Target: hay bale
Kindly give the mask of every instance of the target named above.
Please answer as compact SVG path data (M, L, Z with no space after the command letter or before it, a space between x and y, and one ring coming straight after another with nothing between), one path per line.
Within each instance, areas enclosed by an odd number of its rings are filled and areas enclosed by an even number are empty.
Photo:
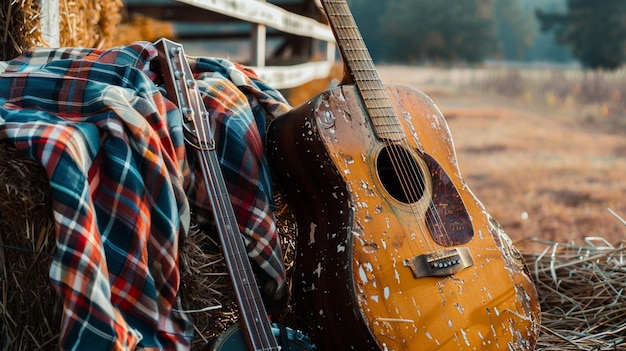
M164 37L169 38L174 40L176 37L174 29L171 22L160 21L140 14L131 14L129 18L119 25L115 36L109 38L108 42L108 46L115 46L122 45L141 40L149 41L153 42Z
M524 254L529 268L535 279L542 310L542 332L538 340L537 350L622 350L626 348L626 247L624 242L615 247L600 238L586 238L586 245L578 245L571 243L562 243L538 240L532 240L532 246L545 248Z
M39 45L43 42L39 23L41 6L39 1L35 0L19 0L17 1L3 1L0 5L0 26L2 35L0 38L0 60L3 61L14 58L23 52L27 48Z
M121 0L59 0L59 7L60 47L71 47L108 48L141 40L153 41L161 37L176 38L172 23L159 21L140 15L135 15L125 18L124 5ZM15 0L3 2L0 6L0 62L12 59L30 48L38 46L49 46L44 41L41 30L41 0Z
M60 22L60 45L63 47L89 47L102 48L107 47L109 42L113 39L116 33L116 27L121 23L122 17L120 11L123 7L122 0L60 0L59 8Z
M124 14L124 6L122 0L60 0L60 20L61 46L68 47L84 47L107 48L142 40L147 41L154 41L162 37L175 38L173 26L170 22L161 21L139 14L133 14L127 19Z
M60 322L60 307L57 296L49 284L48 273L55 247L53 231L53 222L50 210L49 185L44 169L41 165L18 152L13 146L0 142L0 316L0 349L9 350L9 346L22 350L53 349L57 347Z

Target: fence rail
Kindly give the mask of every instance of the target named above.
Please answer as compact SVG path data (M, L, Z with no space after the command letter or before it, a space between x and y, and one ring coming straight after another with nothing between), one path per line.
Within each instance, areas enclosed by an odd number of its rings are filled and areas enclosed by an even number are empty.
M176 0L176 1L221 14L244 21L268 26L287 33L323 40L329 42L334 42L334 37L329 27L309 17L292 13L276 5L260 0Z
M261 0L124 0L126 5L131 5L136 8L161 7L161 13L176 13L177 18L191 16L190 9L197 8L201 11L207 11L224 16L232 20L246 22L253 25L249 35L251 59L248 65L256 71L261 78L276 89L284 89L296 87L315 79L328 77L336 56L336 46L333 34L329 26L310 17L292 12L280 6ZM269 27L280 32L325 44L326 51L317 56L315 61L310 57L305 63L266 66L267 28ZM45 41L52 46L58 46L60 41L59 24L59 0L47 0L42 2L42 31ZM205 18L196 14L194 22L204 24L211 24L198 22L198 18ZM301 0L303 2L316 0ZM181 4L189 6L183 8ZM211 21L210 17L205 21Z
M334 36L328 25L319 22L309 17L293 13L278 6L262 0L176 0L177 2L186 4L253 24L252 31L250 35L251 66L259 75L265 81L276 89L292 88L306 83L314 79L328 77L335 59L336 52ZM267 33L266 26L282 32L326 42L325 58L321 61L303 63L294 65L267 66L265 61L267 41Z

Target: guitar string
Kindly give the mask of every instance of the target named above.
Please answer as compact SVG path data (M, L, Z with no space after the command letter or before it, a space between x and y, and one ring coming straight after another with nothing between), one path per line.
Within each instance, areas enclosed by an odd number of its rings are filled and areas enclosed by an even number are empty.
M204 181L207 192L212 188L214 196L209 193L216 223L221 224L233 230L221 235L224 240L223 247L224 253L236 259L228 261L235 264L230 273L234 275L233 284L244 282L238 286L247 288L242 290L241 302L251 306L247 309L242 305L241 318L245 320L250 332L258 336L253 342L257 341L260 345L254 345L255 350L278 350L279 346L268 323L262 323L268 318L257 288L251 285L256 284L250 263L241 237L228 192L225 188L223 177L215 154L207 155L209 151L206 147L212 138L211 132L210 118L203 104L203 99L195 81L192 76L182 83L189 87L189 82L193 82L196 93L194 101L195 111L192 121L196 134L197 154L201 163ZM257 312L257 316L253 316L250 322L244 310ZM179 60L181 64L185 58L181 48ZM215 162L211 162L210 156L215 157ZM210 181L209 173L214 175ZM227 253L230 248L233 252Z
M378 97L374 101L376 111L385 110L390 111L390 101L374 67L367 50L358 50L365 47L353 17L348 15L349 9L345 1L334 1L326 0L324 2L332 13L328 15L336 22L342 22L342 18L347 21L338 26L338 30L353 31L342 38L338 34L339 40L350 38L359 45L351 45L340 47L347 52L355 53L361 56L356 60L350 56L345 59L351 59L355 62L363 63L372 65L369 71L375 79L371 80L356 79L357 86L362 85L359 90L366 105L371 104L370 100L364 96L364 91L375 91L383 93L382 101L388 103L383 105ZM386 142L387 149L391 151L393 167L398 175L405 198L412 199L411 203L419 199L419 191L411 180L417 180L419 188L426 190L426 183L420 175L422 173L416 163L407 164L408 160L400 154L402 148L395 148L393 142ZM436 223L433 227L439 231L440 237L444 239L446 245L450 245L452 241L438 212L431 201L426 211L430 211ZM417 213L413 212L423 236L428 235ZM390 126L383 123L382 127L391 136L394 132ZM413 149L404 137L401 143L402 147ZM387 112L387 117L391 115L398 118L391 107L391 113ZM428 248L434 251L442 253L442 248L436 249ZM424 241L431 247L429 240ZM377 86L377 82L381 87Z

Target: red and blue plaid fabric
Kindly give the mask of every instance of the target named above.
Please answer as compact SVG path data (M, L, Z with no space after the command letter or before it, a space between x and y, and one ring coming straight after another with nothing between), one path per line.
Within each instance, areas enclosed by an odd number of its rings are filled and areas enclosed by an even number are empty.
M84 49L34 49L11 61L0 63L0 139L11 143L44 166L50 180L57 248L50 270L50 281L64 303L59 347L70 350L132 350L138 347L149 350L189 350L193 331L190 319L182 310L178 296L179 282L179 240L187 233L191 212L187 193L196 183L185 151L180 112L155 85L148 64L158 54L152 44L143 42L106 50ZM251 257L272 277L283 284L284 272L271 209L271 182L262 152L263 126L266 120L290 109L278 92L263 84L252 72L227 61L200 59L197 66L199 83L204 88L207 109L220 109L219 142L224 171L242 233L248 239ZM192 199L201 208L205 201L194 192Z

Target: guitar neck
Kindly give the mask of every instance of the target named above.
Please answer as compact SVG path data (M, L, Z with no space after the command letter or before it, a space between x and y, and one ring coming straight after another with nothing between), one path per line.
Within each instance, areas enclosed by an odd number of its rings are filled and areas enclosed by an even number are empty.
M195 149L212 209L221 243L224 256L233 285L240 313L239 321L248 342L251 351L279 351L280 347L273 333L270 320L267 314L243 240L239 231L237 222L220 166L210 125L210 117L207 112L181 45L166 39L161 39L155 43L157 48L168 96L180 108L184 119L183 123L186 136L187 144Z
M358 90L371 121L373 128L378 138L396 141L402 139L405 135L398 120L394 109L377 72L376 68L349 8L346 0L321 0L334 34L343 59L346 71Z

